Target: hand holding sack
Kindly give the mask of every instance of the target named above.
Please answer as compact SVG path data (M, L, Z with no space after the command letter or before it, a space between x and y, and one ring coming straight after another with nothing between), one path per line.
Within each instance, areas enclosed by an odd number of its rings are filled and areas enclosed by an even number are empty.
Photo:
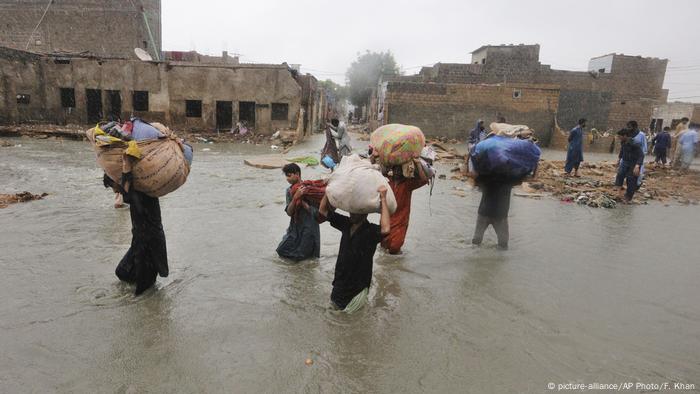
M322 199L325 194L326 190L326 180L305 180L292 185L290 192L293 197L297 191L300 187L304 187L305 189L303 200L314 207L318 208Z
M389 212L393 214L396 210L396 199L386 179L377 168L368 161L360 158L356 153L352 155L343 157L341 161L329 179L326 189L326 195L331 205L347 212L359 214L377 213L381 211L380 198L377 189L383 184L388 189L386 197Z

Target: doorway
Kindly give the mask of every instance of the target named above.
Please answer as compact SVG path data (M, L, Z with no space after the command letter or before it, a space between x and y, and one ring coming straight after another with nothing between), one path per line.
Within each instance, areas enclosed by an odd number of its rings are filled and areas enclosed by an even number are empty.
M87 120L89 124L93 124L97 123L102 120L102 91L97 89L86 89L87 113Z
M120 91L116 90L107 90L106 92L108 101L107 105L108 107L107 116L109 120L117 120L121 118L121 108L122 104L121 100Z
M233 125L233 110L231 101L216 101L216 126L217 130L230 130Z
M240 101L239 104L239 121L249 127L253 128L255 125L255 106L256 106L255 102L250 102Z

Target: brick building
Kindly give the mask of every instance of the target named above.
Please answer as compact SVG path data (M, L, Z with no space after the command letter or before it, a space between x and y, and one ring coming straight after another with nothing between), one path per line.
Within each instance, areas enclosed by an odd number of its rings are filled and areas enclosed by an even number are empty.
M488 45L472 51L472 60L469 64L438 63L431 67L424 67L417 75L393 77L381 81L371 102L370 115L373 124L392 123L408 123L417 125L429 135L444 135L464 138L478 118L486 119L487 124L498 116L505 116L509 123L526 124L534 128L543 143L548 143L552 135L555 115L562 127L571 128L581 116L587 118L589 126L602 130L622 127L629 119L637 119L641 125L649 124L654 106L666 101L667 92L662 87L668 60L613 54L591 59L588 72L556 70L539 62L539 45Z
M653 117L650 128L656 131L661 131L666 126L675 129L676 125L680 122L682 118L687 117L691 122L700 124L700 104L695 103L675 102L667 103L657 106L653 110Z
M144 61L116 58L39 54L0 47L0 124L42 123L57 124L93 124L112 115L126 118L133 115L154 121L160 121L176 129L195 130L228 130L240 121L257 131L269 134L278 129L297 129L301 117L303 131L309 133L325 122L322 116L326 113L313 75L300 75L285 64L219 64Z
M0 26L0 46L40 53L56 53L60 52L77 53L87 53L102 57L111 57L134 58L134 48L142 48L149 52L154 59L160 59L161 45L161 0L126 0L122 1L102 0L56 0L49 2L45 0L0 0L0 13L3 17Z

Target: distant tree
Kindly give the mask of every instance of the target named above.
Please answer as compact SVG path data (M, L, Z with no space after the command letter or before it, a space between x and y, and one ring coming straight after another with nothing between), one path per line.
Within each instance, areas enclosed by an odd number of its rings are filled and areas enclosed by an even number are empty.
M343 101L347 99L347 87L336 83L329 79L324 80L326 81L319 81L318 86L327 91L332 93L339 101Z
M393 56L390 51L378 53L367 51L363 54L358 54L358 58L351 64L346 73L346 77L348 92L348 99L355 107L361 107L369 103L369 99L372 89L376 87L382 75L399 75L399 69Z

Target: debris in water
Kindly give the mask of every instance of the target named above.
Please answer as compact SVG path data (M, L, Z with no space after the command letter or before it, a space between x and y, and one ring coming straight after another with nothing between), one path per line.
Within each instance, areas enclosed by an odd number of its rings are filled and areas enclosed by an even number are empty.
M311 358L307 358L305 361L305 365L308 366L314 365L313 364L313 360Z
M48 195L48 193L43 193L40 195L35 195L25 191L20 193L14 194L0 194L0 208L6 208L10 204L35 200L39 200Z

